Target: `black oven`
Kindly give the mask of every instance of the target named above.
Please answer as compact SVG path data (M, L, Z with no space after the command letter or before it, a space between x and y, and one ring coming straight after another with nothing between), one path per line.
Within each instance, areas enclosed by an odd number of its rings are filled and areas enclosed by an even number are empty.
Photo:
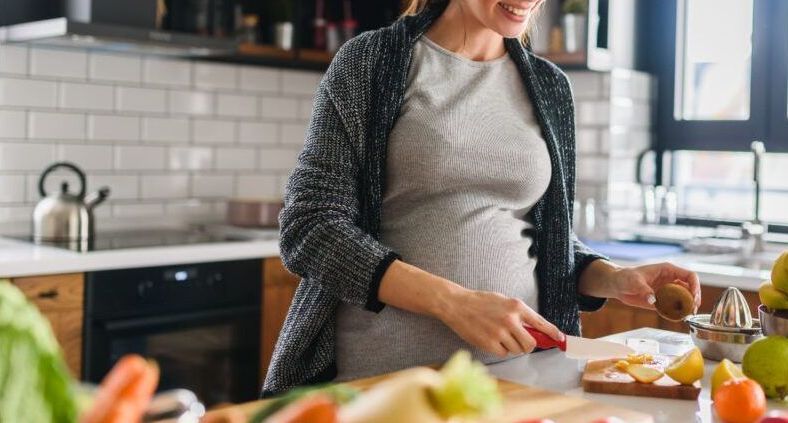
M83 379L98 383L120 357L128 353L136 353L157 361L161 370L159 389L185 388L193 391L208 406L223 402L240 402L256 399L259 393L260 375L261 259L91 272L86 276Z

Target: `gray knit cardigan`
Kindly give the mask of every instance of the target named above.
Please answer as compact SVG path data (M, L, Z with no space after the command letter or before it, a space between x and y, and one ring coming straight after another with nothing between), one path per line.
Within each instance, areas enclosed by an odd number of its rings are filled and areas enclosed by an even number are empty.
M398 116L403 98L413 45L446 6L436 6L416 16L401 18L389 27L364 33L347 42L337 54L318 87L312 116L303 150L287 184L284 208L280 215L280 250L284 264L292 272L302 277L277 342L262 392L263 397L277 394L295 386L331 380L335 375L335 324L337 307L340 301L376 312L385 306L376 298L381 276L399 255L378 241L382 195L385 189L387 139ZM537 259L539 312L566 333L579 334L579 310L596 310L605 300L579 295L577 291L577 280L582 269L598 256L582 245L572 233L571 222L575 175L575 128L572 92L566 76L554 65L534 55L515 39L506 39L505 46L520 70L547 145L552 164L551 182L544 196L532 209L534 249Z

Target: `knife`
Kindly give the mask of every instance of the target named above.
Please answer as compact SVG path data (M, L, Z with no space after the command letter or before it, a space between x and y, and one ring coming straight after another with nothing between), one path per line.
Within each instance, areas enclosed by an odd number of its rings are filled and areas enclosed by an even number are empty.
M594 359L617 358L623 358L630 354L634 354L635 350L626 345L608 341L565 335L565 341L557 341L537 329L530 327L525 327L529 334L536 340L538 348L544 349L548 349L556 347L565 352L568 358L577 359Z

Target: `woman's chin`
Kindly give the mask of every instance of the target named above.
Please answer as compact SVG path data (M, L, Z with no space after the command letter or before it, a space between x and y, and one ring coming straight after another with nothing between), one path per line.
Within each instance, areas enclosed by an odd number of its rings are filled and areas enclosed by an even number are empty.
M501 25L499 24L494 28L495 32L496 32L505 38L519 38L524 33L526 29L526 25L517 25L505 24Z

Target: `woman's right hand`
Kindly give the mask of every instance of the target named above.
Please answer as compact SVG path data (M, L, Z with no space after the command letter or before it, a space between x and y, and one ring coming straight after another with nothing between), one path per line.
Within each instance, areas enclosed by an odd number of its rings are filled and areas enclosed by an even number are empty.
M477 347L501 357L526 353L530 353L537 346L534 338L525 330L524 326L531 326L558 341L564 340L564 335L560 330L519 299L507 297L498 293L463 289L455 293L438 317L465 341Z

